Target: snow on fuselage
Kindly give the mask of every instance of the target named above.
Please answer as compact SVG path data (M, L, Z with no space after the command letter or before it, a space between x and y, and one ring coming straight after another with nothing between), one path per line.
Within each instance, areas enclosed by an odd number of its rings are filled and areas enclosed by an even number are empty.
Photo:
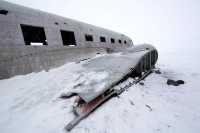
M71 90L70 88L69 91L78 94L85 102L89 102L95 98L109 89L110 89L120 82L120 80L127 76L128 75L135 72L137 73L141 73L145 71L150 70L155 64L157 59L156 55L154 59L150 57L154 50L156 49L155 48L149 45L142 45L138 48L128 51L124 51L119 54L109 54L92 59L85 62L82 65L85 70L87 75L83 75ZM90 74L92 72L97 74L97 76L91 77ZM101 79L99 81L98 75L100 75ZM137 68L140 67L140 69ZM83 79L85 80L80 80Z

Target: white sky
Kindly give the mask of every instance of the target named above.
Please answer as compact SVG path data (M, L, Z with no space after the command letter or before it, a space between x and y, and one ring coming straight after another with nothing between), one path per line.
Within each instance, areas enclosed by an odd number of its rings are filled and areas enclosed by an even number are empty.
M186 49L191 48L197 49L200 48L199 44L200 40L200 0L97 0L33 0L6 0L8 1L19 4L38 9L81 21L116 31L121 32L131 37L134 43L150 43L160 48L182 48Z

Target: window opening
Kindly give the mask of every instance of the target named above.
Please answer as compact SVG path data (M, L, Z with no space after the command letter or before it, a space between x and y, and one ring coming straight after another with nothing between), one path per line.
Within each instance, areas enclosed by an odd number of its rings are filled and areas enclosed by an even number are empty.
M9 14L8 13L8 11L6 10L0 9L0 14L5 15Z
M115 43L115 39L113 38L111 38L111 43Z
M24 39L26 45L48 45L47 42L44 29L43 27L38 27L34 26L24 25L21 24L21 27Z
M101 36L100 39L101 42L106 42L106 38Z
M64 47L65 46L75 46L76 45L75 36L73 31L69 31L61 30L61 34Z
M85 40L88 41L93 41L93 36L88 34L85 35Z

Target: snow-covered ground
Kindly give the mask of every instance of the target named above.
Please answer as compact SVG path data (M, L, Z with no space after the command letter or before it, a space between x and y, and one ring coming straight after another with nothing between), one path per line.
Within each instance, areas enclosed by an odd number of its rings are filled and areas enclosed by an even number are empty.
M197 60L199 53L194 51L189 53L182 51L177 50L160 51L159 60L156 67L161 69L162 74L157 74L153 73L143 81L145 85L134 85L125 92L118 98L117 97L110 100L84 120L77 125L71 132L74 133L78 132L79 133L100 133L104 132L109 133L130 133L134 132L141 133L190 133L198 133L200 129L200 91L199 87L200 75L199 68L200 64ZM72 87L76 80L80 76L81 64L70 63L61 67L45 72L33 73L22 76L18 76L4 80L0 80L0 133L9 133L13 132L18 133L58 133L67 132L62 128L74 117L71 107L74 99L64 100L59 98L61 93L68 88ZM168 78L176 80L181 79L185 81L186 83L177 87L173 86L168 86L166 82ZM89 76L95 76L95 72L94 74Z

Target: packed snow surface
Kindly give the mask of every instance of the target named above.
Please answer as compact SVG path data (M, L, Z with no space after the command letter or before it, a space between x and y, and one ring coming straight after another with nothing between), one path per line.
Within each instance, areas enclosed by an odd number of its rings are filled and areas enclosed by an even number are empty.
M161 74L152 74L143 81L144 85L137 84L131 87L119 97L113 98L104 104L88 117L78 124L71 132L74 133L100 133L104 132L109 133L163 133L190 133L198 133L200 129L200 94L199 83L200 79L199 64L195 58L198 52L190 54L186 53L178 53L173 51L167 52L165 51L160 53L158 64L155 66L160 69ZM75 117L72 112L72 106L74 99L60 99L59 96L65 91L77 84L77 80L80 76L82 68L81 63L69 63L65 65L47 72L32 73L24 76L18 76L4 80L0 80L0 132L5 133L65 133L64 126ZM80 80L91 79L93 77L100 81L109 75L105 73L100 74L91 72L83 75ZM176 87L166 85L167 79L172 79L176 80L180 79L185 81L185 84Z

